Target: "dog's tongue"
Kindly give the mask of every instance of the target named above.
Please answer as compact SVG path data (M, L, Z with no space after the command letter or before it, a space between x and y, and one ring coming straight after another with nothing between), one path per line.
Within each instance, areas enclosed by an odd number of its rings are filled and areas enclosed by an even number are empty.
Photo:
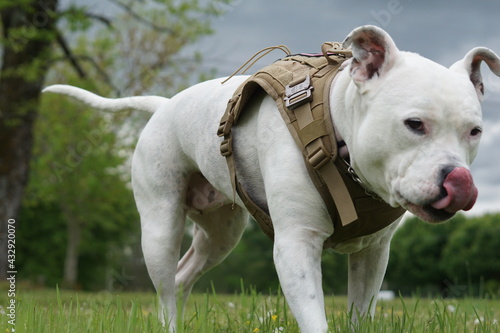
M443 209L450 213L454 213L460 210L470 210L476 202L478 191L473 182L472 176L469 170L463 167L457 167L448 174L443 183L443 186L447 193L447 195L441 199L431 204L431 206L437 209Z

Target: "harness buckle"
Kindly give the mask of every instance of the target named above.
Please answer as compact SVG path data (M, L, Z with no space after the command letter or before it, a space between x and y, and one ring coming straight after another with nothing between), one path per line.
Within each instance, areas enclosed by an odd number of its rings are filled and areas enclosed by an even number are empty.
M230 134L229 133L234 122L235 118L233 114L229 114L226 120L222 120L219 125L217 132L218 137L222 137L228 134Z
M331 159L325 150L323 146L321 146L317 148L317 149L307 156L307 160L314 170L317 170L321 168L324 164L331 160Z
M225 157L230 156L232 153L232 139L231 137L227 139L226 139L221 142L220 149L221 155Z
M217 129L217 134L219 137L226 136L231 130L231 128L236 121L236 116L234 111L236 106L239 101L241 94L237 94L239 95L234 96L228 101L228 105L227 106L226 111L219 124L218 131Z
M284 99L286 107L292 110L301 105L312 100L312 91L314 88L311 84L311 80L309 75L307 75L299 80L297 80L292 82L285 87L285 97Z

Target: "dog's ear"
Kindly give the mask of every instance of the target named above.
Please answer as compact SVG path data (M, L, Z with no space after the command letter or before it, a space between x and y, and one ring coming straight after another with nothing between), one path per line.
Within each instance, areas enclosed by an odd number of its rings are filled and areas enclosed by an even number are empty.
M458 61L450 67L450 69L468 75L475 88L480 100L482 100L484 93L484 86L480 69L480 64L484 61L495 75L500 76L500 58L491 50L484 47L476 47L468 52L464 57L464 58Z
M350 73L353 80L358 86L370 80L383 76L392 66L399 55L399 51L394 42L387 32L380 28L375 26L362 26L352 31L343 42L343 48L352 47L353 58L350 67Z

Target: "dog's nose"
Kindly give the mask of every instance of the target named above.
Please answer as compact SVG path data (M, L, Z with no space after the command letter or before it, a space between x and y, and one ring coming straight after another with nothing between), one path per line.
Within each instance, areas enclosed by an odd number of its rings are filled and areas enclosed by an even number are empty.
M442 187L446 193L444 197L431 204L431 206L437 209L442 209L450 213L455 213L461 210L470 210L476 202L478 191L474 184L472 176L469 170L463 167L445 167L443 170L443 179Z

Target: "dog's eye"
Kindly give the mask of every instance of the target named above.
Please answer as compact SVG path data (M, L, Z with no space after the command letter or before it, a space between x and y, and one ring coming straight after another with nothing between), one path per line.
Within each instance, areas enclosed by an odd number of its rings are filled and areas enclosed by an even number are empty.
M404 122L407 128L411 130L413 132L421 135L425 134L425 129L424 124L420 119L416 118L410 118L404 121Z
M482 133L482 129L479 127L475 127L475 128L471 130L470 135L473 136L477 136L481 134Z

